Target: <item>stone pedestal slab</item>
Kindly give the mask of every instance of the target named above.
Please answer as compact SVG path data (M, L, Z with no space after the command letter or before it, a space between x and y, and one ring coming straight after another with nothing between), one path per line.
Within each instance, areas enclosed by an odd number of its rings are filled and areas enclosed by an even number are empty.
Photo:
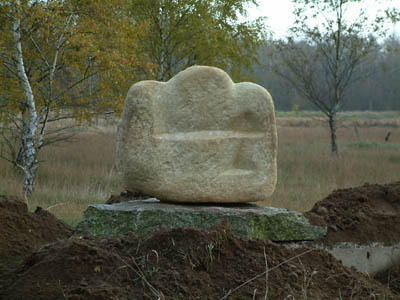
M104 204L90 205L84 213L84 220L77 227L77 233L89 232L94 235L117 235L132 231L139 235L145 235L157 230L162 226L170 228L180 227L205 229L225 221L229 223L233 233L238 236L255 239L262 239L276 241L292 241L315 240L325 235L327 231L325 227L310 225L308 221L301 213L273 207L263 207L252 204L237 204L225 205L203 204L177 204L161 202L154 198L144 200L138 200L109 205Z

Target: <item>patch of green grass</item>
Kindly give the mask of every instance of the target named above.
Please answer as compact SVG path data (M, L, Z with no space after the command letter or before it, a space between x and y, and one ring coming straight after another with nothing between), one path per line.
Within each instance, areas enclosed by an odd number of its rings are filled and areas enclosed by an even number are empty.
M373 119L380 120L385 119L400 118L400 111L384 111L380 112L374 111L346 111L344 112L338 112L338 119ZM326 115L319 111L309 111L296 110L292 111L286 111L288 112L280 111L276 111L276 117L297 118L323 117L326 117Z
M388 157L388 161L391 163L398 164L400 164L400 155L392 155Z
M400 112L398 111L384 111L380 112L374 111L347 111L345 112L341 112L340 111L339 116L344 119L373 119L380 120L385 119L400 118Z
M400 143L384 143L373 141L357 141L355 142L350 142L345 144L345 146L349 148L353 148L362 150L379 149L396 150L400 150Z

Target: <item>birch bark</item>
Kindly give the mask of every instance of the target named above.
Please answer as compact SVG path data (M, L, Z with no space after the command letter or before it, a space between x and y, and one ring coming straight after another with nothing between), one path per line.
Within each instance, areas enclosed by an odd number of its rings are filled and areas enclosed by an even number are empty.
M21 40L20 19L17 9L14 12L12 28L13 28L13 32L15 52L15 59L17 67L17 72L19 81L24 91L26 104L28 111L23 117L23 121L26 128L22 136L22 144L25 148L23 152L23 164L18 166L23 170L24 174L23 190L25 195L33 193L34 187L34 183L37 167L37 151L35 145L35 138L38 126L38 122L39 118L37 112L33 92L28 78L26 72L24 64L22 45ZM17 7L20 5L20 1L17 1Z
M167 40L167 30L166 26L167 20L167 13L165 8L165 4L163 1L162 3L159 16L159 25L160 33L161 45L159 61L159 72L158 79L159 81L163 81L165 76L165 68L166 60L167 44L166 46Z

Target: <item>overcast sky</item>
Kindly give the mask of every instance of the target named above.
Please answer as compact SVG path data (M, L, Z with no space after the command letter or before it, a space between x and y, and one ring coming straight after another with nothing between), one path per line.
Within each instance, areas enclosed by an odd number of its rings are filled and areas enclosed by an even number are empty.
M293 5L291 0L259 0L259 8L254 7L249 9L249 14L248 19L254 19L261 16L267 17L266 25L275 33L275 37L281 37L285 35L287 30L294 22ZM377 4L377 0L364 0L362 6L367 8L367 12L371 17L375 15L377 11L384 9L388 5L400 7L400 0L388 0L386 6L383 4ZM347 15L349 18L356 17L360 9L360 4L353 4ZM396 33L400 35L400 24L396 24ZM389 26L388 30L393 30L393 26Z

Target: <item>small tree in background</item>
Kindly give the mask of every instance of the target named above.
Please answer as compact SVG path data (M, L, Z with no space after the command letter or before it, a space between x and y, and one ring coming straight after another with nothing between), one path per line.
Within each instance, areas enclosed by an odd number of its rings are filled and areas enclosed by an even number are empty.
M375 53L378 49L376 38L383 20L378 18L371 23L364 9L360 9L357 19L350 20L345 16L350 4L363 2L360 0L294 0L296 21L287 40L282 40L277 43L272 55L276 63L275 69L277 73L289 82L298 93L308 100L327 116L330 130L332 153L338 154L339 150L337 139L337 114L346 103L346 94L350 86L359 80L365 77L360 68L368 59L369 55ZM312 21L317 24L312 26Z

